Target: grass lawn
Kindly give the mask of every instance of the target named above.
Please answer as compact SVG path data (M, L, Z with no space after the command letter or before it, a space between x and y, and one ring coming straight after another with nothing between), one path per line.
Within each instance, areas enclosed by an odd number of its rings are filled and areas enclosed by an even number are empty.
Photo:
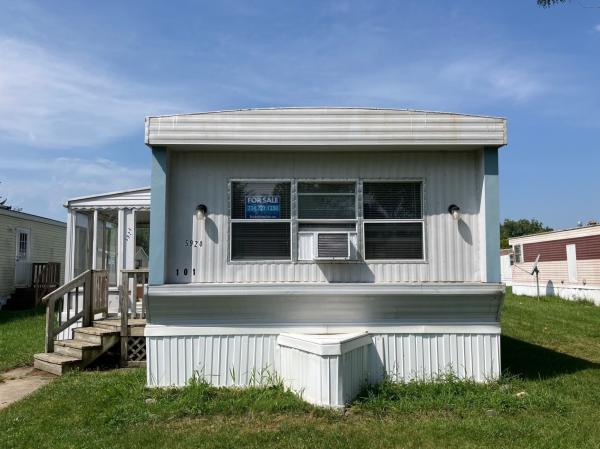
M14 367L33 364L33 354L44 351L44 332L45 320L44 309L38 309L36 310L14 311L0 310L0 377L2 372Z
M503 316L502 364L509 372L498 382L481 385L449 379L448 383L394 385L386 383L368 390L342 414L312 407L279 387L240 390L218 389L200 383L178 390L149 390L144 388L145 371L140 369L74 373L57 380L26 399L0 412L0 448L155 448L212 447L235 448L462 448L600 448L600 307L550 298L541 300L507 295Z

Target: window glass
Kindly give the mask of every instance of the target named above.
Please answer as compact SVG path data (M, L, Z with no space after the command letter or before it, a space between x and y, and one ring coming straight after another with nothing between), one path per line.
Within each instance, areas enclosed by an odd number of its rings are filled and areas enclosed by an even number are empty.
M356 219L356 204L355 183L302 182L298 182L298 219Z
M515 262L517 263L521 263L523 262L522 253L522 245L515 245L514 248Z
M423 223L379 222L369 222L364 224L365 246L365 259L415 259L419 260L423 259Z
M249 221L232 223L232 247L231 256L232 260L289 260L291 256L290 241L290 222L267 222L253 223Z
M74 277L82 273L86 270L90 268L89 258L90 250L90 233L89 231L90 227L88 214L76 213L75 224L75 237L74 260Z
M365 182L363 188L363 207L365 219L422 219L421 193L421 182Z
M290 219L290 194L291 196L290 182L232 182L231 219Z

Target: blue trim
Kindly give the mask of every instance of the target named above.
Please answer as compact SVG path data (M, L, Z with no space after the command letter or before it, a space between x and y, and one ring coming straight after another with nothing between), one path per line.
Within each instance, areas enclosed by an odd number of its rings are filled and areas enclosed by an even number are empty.
M500 253L500 239L499 190L499 181L498 148L494 147L486 147L483 151L484 189L485 198L486 248L486 281L498 283L501 282Z
M167 149L163 147L153 147L152 152L151 195L151 216L150 237L149 274L149 284L154 285L161 285L165 283L166 277L166 235L167 225L166 221L168 160L168 156Z

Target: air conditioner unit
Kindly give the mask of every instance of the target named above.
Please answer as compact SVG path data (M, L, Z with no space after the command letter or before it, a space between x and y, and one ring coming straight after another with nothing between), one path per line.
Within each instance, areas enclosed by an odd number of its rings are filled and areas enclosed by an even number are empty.
M314 242L315 247L313 252L315 260L350 260L352 255L351 240L350 236L348 232L316 232Z

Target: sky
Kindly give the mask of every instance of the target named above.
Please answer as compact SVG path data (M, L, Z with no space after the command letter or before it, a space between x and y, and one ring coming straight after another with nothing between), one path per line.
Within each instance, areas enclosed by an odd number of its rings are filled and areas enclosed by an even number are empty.
M150 185L150 150L143 144L144 116L240 108L290 106L356 106L422 109L507 117L509 144L500 150L501 218L536 218L556 229L574 227L578 221L600 220L600 0L578 0L546 9L538 7L535 0L493 1L327 1L323 0L122 2L40 1L0 1L0 195L22 211L65 220L65 199L84 195Z

